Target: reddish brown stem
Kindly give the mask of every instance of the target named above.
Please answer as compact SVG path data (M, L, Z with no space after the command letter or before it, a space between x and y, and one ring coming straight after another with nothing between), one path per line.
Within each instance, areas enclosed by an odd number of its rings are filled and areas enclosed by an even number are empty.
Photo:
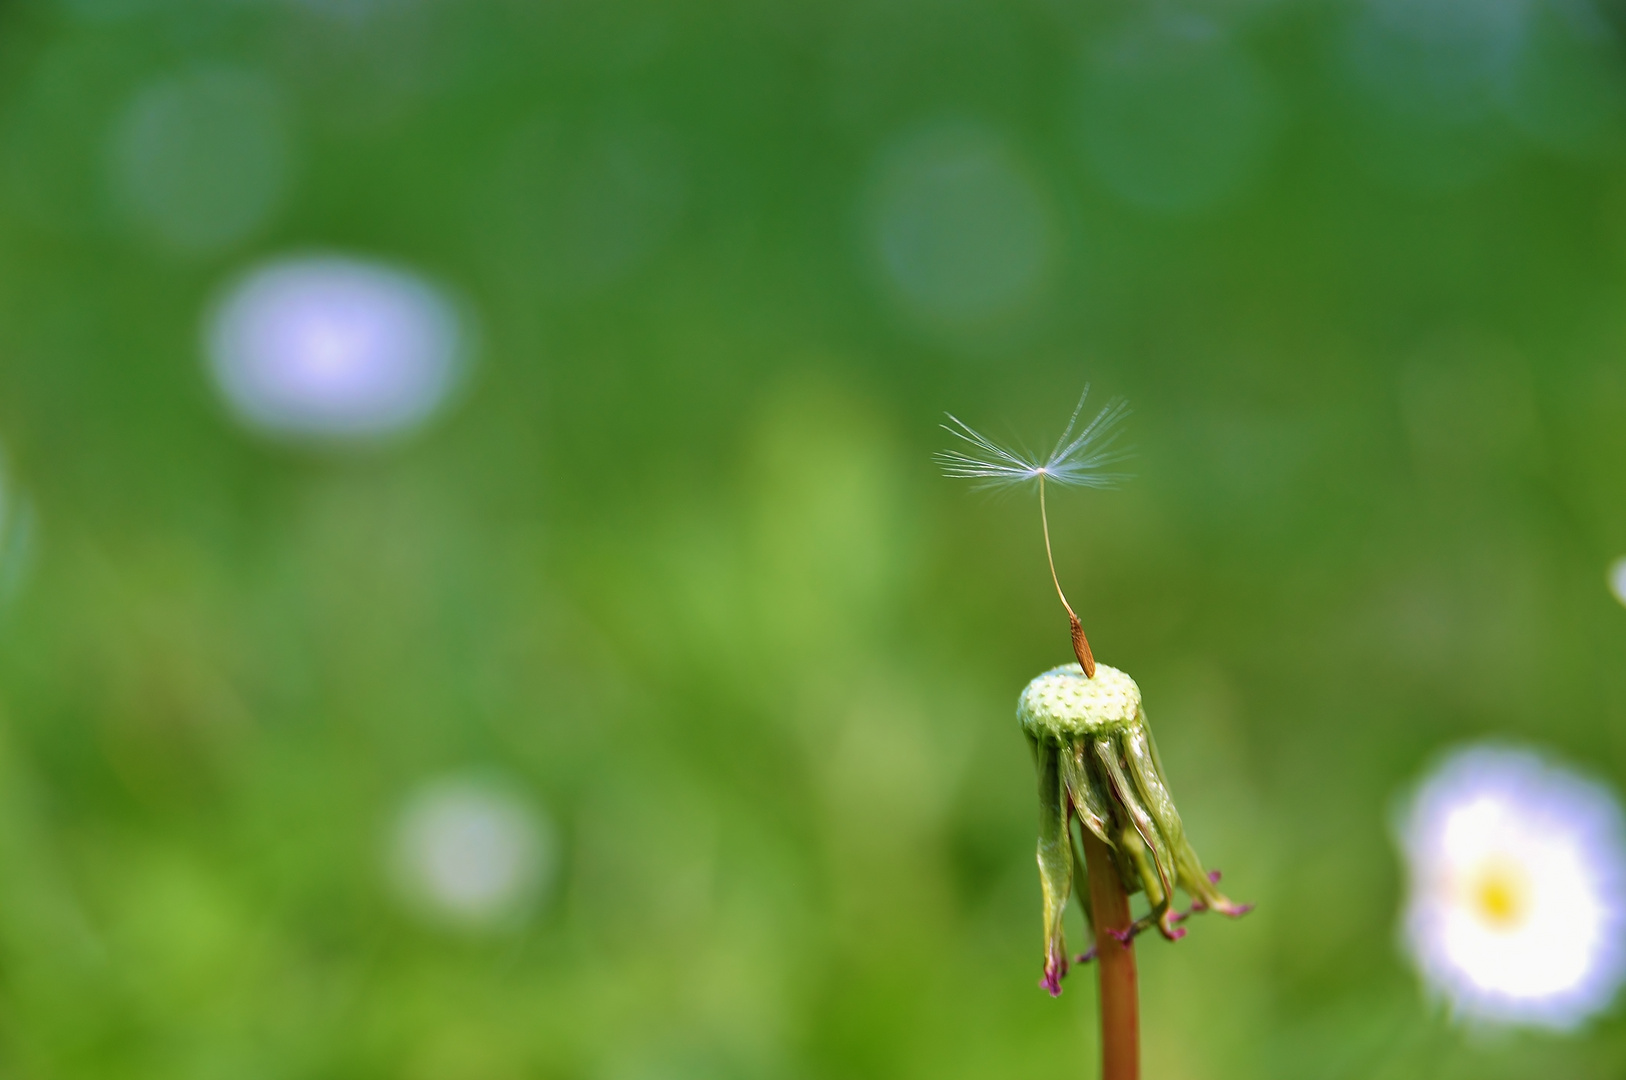
M1096 943L1103 1069L1102 1080L1139 1080L1138 989L1132 939L1126 943L1113 935L1127 935L1133 925L1128 898L1109 848L1087 828L1080 829L1088 873Z

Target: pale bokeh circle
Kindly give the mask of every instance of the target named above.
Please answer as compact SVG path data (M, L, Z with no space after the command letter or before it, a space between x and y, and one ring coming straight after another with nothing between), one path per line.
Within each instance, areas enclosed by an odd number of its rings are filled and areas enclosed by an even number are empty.
M1056 240L1052 209L1036 177L1002 136L985 127L947 122L910 132L882 153L872 185L868 226L871 251L886 287L911 314L925 322L948 328L973 328L1010 317L1030 306L1042 291L1054 263Z
M1128 203L1156 212L1185 213L1202 210L1240 193L1260 172L1275 131L1275 97L1262 70L1218 24L1198 16L1158 16L1131 22L1096 44L1085 58L1080 85L1079 118L1084 155L1093 173L1114 193Z
M545 818L531 802L511 789L481 778L453 777L429 783L409 798L398 817L391 848L392 873L400 892L412 907L429 918L466 929L489 929L512 923L527 912L552 877L555 852L553 833Z
M132 224L163 246L186 254L220 251L251 235L267 222L285 194L292 166L293 150L289 110L277 86L260 73L220 67L189 72L153 83L135 94L116 125L111 143L111 169L116 198Z

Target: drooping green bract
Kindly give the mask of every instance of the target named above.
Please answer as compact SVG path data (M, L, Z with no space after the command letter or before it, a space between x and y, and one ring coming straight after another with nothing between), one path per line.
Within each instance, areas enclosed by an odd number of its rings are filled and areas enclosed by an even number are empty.
M1050 670L1029 683L1018 701L1017 716L1035 754L1040 802L1038 861L1043 891L1046 954L1044 986L1057 995L1068 965L1062 918L1069 893L1076 889L1088 923L1090 907L1082 858L1076 854L1068 823L1073 816L1111 849L1126 891L1145 892L1152 910L1130 933L1154 924L1169 941L1185 935L1175 924L1185 916L1171 906L1176 886L1193 898L1192 911L1213 909L1235 917L1249 910L1223 897L1191 847L1166 783L1136 683L1124 671L1098 664L1094 678L1087 678L1078 664L1070 663Z

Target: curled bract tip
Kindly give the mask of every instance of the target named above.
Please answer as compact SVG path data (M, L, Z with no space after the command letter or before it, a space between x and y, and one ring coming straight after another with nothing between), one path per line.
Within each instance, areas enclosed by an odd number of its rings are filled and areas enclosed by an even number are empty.
M1040 982L1040 986L1048 991L1052 997L1059 997L1062 991L1061 980L1067 975L1068 967L1065 953L1051 954L1047 960L1044 975Z

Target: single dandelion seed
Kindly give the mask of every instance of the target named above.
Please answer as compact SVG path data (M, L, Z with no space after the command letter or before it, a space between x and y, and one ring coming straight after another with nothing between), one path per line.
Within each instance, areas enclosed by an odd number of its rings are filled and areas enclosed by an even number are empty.
M1055 567L1048 523L1046 497L1046 480L1065 486L1105 488L1117 485L1125 476L1107 469L1127 457L1127 451L1117 445L1123 419L1129 414L1126 401L1112 400L1081 429L1074 433L1090 391L1086 387L1052 452L1043 459L999 445L949 413L949 422L942 427L971 447L972 453L956 450L942 451L933 456L948 477L974 479L982 489L1012 488L1037 482L1046 555L1055 589L1069 619L1073 649L1087 678L1093 678L1097 668L1080 620L1063 591Z
M1626 976L1626 835L1619 806L1609 790L1524 750L1476 745L1452 754L1418 786L1398 824L1399 841L1408 864L1409 896L1404 921L1404 940L1429 990L1444 998L1457 1018L1482 1024L1517 1024L1569 1030L1608 1005Z
M1219 872L1205 870L1189 841L1169 789L1135 681L1123 671L1095 662L1079 619L1062 590L1055 568L1045 498L1047 480L1069 486L1110 487L1123 477L1108 470L1126 455L1117 443L1127 408L1120 400L1110 403L1080 430L1083 396L1050 455L1041 459L997 444L951 415L945 428L971 448L940 452L935 458L949 476L977 480L982 487L1010 487L1037 482L1047 559L1057 594L1068 614L1076 663L1051 669L1029 683L1018 700L1017 717L1035 758L1040 809L1037 857L1043 898L1044 972L1040 985L1057 997L1069 965L1062 918L1070 896L1077 895L1094 942L1074 963L1097 962L1104 1080L1137 1080L1139 1073L1138 999L1133 939L1154 926L1167 940L1178 940L1187 932L1179 924L1194 913L1213 910L1236 918L1251 909L1231 902L1217 888ZM1128 902L1136 891L1146 894L1150 913L1136 920ZM1192 899L1185 912L1174 907L1177 888Z

